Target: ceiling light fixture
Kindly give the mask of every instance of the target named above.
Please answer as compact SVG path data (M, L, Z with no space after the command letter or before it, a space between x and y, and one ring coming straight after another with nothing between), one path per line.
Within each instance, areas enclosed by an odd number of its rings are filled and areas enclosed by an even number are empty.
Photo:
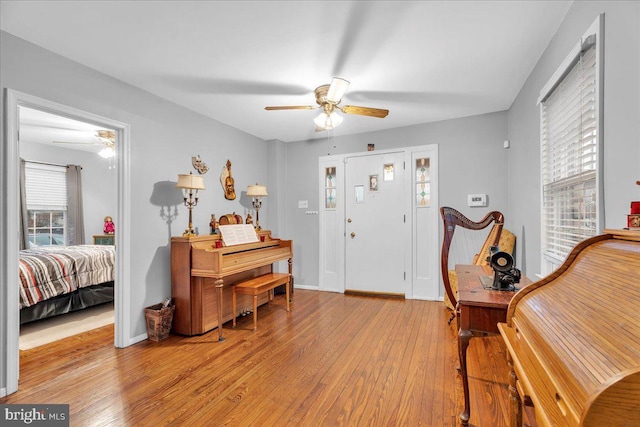
M115 156L115 151L113 147L106 147L99 152L98 153L99 156L105 159L107 159L111 158Z
M333 129L338 126L343 122L343 118L335 112L328 113L326 112L322 112L314 119L314 123L320 128L326 130Z

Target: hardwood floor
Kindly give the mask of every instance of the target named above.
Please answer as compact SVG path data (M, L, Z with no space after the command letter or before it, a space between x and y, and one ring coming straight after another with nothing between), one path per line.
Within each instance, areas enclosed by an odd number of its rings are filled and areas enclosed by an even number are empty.
M35 349L20 352L20 373L19 392L1 399L0 403L69 403L71 426L155 426L168 425L211 426L457 426L463 404L461 382L456 372L457 360L456 332L453 325L447 325L449 313L440 302L374 298L296 289L291 313L285 313L283 295L277 296L270 306L259 307L257 331L252 332L252 316L238 318L238 328L230 329L231 321L224 325L225 342L217 342L217 331L194 337L171 336L159 342L145 341L124 349L113 348L113 325ZM470 425L478 427L504 427L508 418L508 370L504 345L499 335L472 339L468 350L471 405Z

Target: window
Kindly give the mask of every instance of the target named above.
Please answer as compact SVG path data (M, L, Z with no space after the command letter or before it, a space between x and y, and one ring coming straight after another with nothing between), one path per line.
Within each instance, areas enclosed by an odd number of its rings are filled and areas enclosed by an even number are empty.
M66 167L56 166L27 162L25 166L25 177L28 223L28 239L31 245L37 246L60 245L65 245L66 239L66 220L67 202Z
M601 189L601 147L602 143L601 122L602 113L601 78L602 72L601 67L600 18L599 17L576 46L540 93L542 210L541 215L542 237L542 273L546 275L559 266L577 243L600 232L603 215Z

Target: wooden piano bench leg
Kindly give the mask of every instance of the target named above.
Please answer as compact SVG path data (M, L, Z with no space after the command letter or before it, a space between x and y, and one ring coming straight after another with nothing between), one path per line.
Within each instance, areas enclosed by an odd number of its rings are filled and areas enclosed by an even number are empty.
M253 329L254 331L257 330L257 306L258 296L259 295L255 294L253 296L253 319L254 325Z
M236 326L236 315L237 317L236 308L236 290L234 285L232 288L232 308L233 318L233 322L232 324L235 329Z

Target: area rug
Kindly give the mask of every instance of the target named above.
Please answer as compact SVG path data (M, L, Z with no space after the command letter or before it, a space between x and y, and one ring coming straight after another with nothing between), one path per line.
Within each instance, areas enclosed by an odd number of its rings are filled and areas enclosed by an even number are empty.
M20 326L19 350L27 350L71 336L114 323L114 315L113 304L107 303L75 312L25 324Z

